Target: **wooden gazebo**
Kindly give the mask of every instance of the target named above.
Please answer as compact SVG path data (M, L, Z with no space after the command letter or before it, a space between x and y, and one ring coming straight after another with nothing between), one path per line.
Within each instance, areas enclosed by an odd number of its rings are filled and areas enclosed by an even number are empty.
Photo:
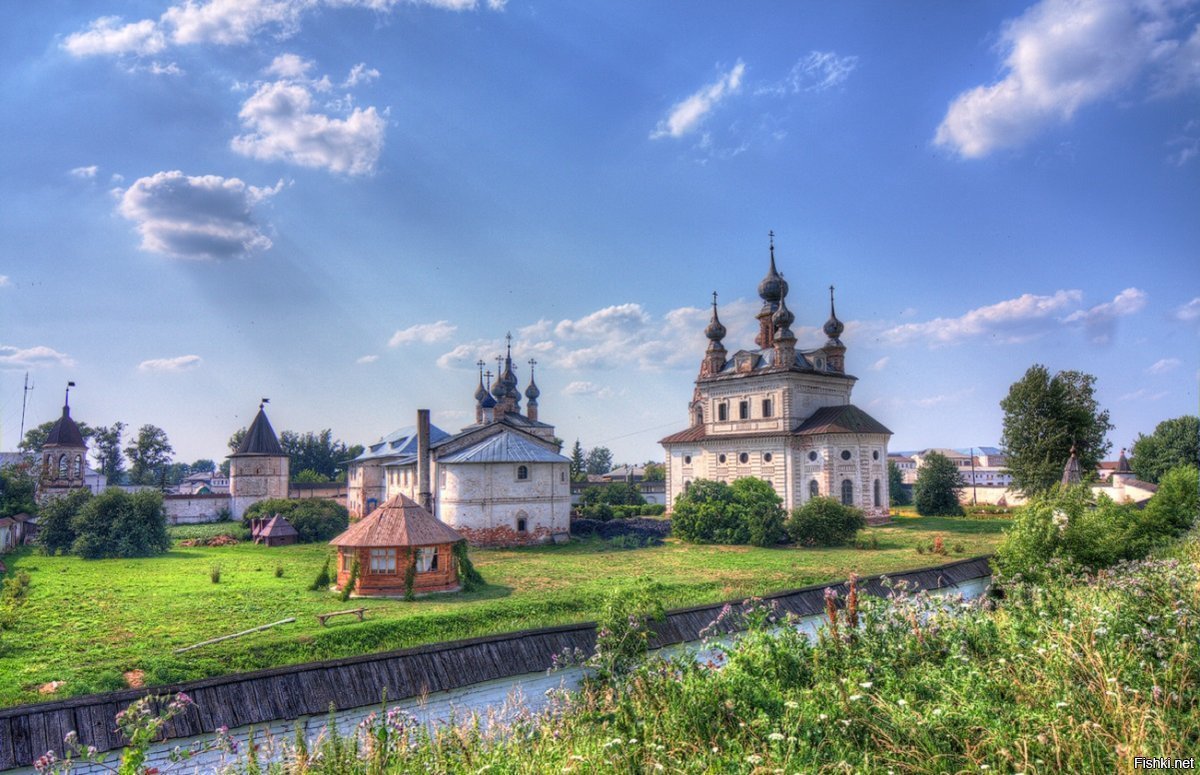
M403 495L397 495L354 524L329 543L338 547L337 586L341 590L349 582L355 558L359 563L359 574L353 591L360 596L404 596L408 590L406 578L411 565L413 571L412 590L414 594L455 591L460 588L458 570L453 550L454 545L465 540L463 536L439 520L413 500Z

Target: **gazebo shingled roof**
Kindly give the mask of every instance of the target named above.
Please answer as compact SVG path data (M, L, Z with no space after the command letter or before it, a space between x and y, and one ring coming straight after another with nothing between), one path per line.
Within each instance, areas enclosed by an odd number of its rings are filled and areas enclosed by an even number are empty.
M298 535L298 532L290 522L279 514L275 514L259 528L258 536L263 538L270 537L282 537Z
M401 494L389 500L329 542L338 547L380 547L425 546L460 542L466 538L439 520L413 500Z

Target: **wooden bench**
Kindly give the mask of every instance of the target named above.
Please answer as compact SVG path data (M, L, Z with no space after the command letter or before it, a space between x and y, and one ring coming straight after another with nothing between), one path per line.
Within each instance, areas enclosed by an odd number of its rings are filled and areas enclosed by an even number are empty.
M365 612L368 609L362 608L353 609L326 613L316 614L316 617L320 622L322 626L326 626L327 619L340 615L353 614L357 615L359 622L363 621Z

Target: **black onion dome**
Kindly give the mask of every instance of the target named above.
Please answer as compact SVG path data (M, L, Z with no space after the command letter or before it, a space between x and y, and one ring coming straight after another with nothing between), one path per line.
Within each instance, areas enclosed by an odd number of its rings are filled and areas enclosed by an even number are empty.
M785 299L781 299L779 307L773 317L773 322L776 329L789 329L795 318L794 314L787 308Z
M759 296L768 304L775 304L785 297L788 291L788 286L786 282L776 269L772 234L770 246L770 261L768 273L758 285Z
M474 394L474 398L479 402L489 395L488 391L484 385L482 376L481 374L477 389Z
M82 447L87 445L76 422L71 418L68 405L64 405L62 415L52 427L44 441L44 445L50 445Z
M501 372L491 386L490 393L498 401L504 398L507 393L508 386L503 374Z
M830 285L830 317L823 326L823 330L829 339L838 339L845 328L843 323L837 318L834 305L834 288Z
M726 336L727 330L725 326L720 322L717 311L716 303L714 299L711 319L705 330L706 337L711 341L718 342Z
M536 401L540 395L540 390L532 380L531 381L525 392L526 398L531 401Z
M497 401L490 393L486 393L484 397L480 402L482 407L486 409L489 408L493 408L497 405Z

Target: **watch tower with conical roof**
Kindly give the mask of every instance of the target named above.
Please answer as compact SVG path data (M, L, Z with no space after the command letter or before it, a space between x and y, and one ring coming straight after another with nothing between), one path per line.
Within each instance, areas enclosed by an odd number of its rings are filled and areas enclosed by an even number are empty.
M237 450L228 457L230 461L230 490L232 515L234 519L241 519L249 507L259 501L270 498L287 498L289 494L290 459L281 446L264 410L267 399L263 399L257 414L244 436Z

